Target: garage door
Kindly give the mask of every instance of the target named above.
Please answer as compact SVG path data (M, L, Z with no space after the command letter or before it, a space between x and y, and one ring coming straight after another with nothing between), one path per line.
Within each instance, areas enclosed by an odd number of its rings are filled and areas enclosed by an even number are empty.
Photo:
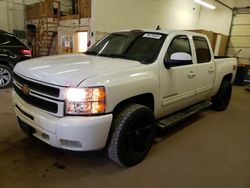
M241 48L241 52L237 55L239 64L250 64L250 9L238 9L237 11L236 9L234 16L233 21L230 38L228 47L227 56L231 56L235 55Z

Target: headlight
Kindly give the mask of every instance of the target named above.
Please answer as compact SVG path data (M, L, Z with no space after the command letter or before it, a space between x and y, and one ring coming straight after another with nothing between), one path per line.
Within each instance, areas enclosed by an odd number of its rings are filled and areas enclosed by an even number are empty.
M66 99L65 104L66 102L66 108L65 110L66 114L77 115L91 114L95 114L104 113L106 105L105 104L105 88L103 87L96 87L94 88L68 88L66 92Z

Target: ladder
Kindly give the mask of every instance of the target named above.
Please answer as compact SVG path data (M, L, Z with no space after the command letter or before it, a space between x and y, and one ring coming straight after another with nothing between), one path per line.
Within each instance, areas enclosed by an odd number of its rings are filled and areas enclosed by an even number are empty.
M60 3L59 1L51 0L40 0L40 17L38 21L37 29L35 39L33 45L32 44L33 57L38 57L52 55L57 53L57 37L58 29L60 18ZM54 9L55 6L58 9ZM56 14L53 13L55 12Z

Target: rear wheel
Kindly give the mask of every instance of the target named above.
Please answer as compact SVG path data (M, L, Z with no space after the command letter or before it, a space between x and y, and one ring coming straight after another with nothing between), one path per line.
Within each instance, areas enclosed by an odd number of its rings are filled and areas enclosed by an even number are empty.
M153 112L148 108L142 105L137 104L133 104L124 108L116 117L113 122L115 127L108 147L108 155L110 159L123 166L132 166L137 164L143 160L149 151L152 145L155 133L155 120Z
M11 69L7 66L3 65L0 64L0 88L4 88L9 87L12 83L12 73Z
M230 101L232 92L232 86L230 82L231 81L222 81L221 85L217 94L213 97L212 98L212 106L214 110L220 111L224 111L227 107Z

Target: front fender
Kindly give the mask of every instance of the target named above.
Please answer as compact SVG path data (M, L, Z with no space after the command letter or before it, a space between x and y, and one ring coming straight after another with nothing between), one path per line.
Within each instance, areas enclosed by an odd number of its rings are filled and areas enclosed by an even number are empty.
M156 101L159 89L159 81L157 75L157 70L154 65L150 65L143 65L132 69L126 70L122 70L118 72L114 72L103 75L97 76L83 81L79 87L103 86L105 86L106 92L106 113L112 112L116 105L123 101L132 97L147 93L151 93ZM156 106L153 108L157 109Z

